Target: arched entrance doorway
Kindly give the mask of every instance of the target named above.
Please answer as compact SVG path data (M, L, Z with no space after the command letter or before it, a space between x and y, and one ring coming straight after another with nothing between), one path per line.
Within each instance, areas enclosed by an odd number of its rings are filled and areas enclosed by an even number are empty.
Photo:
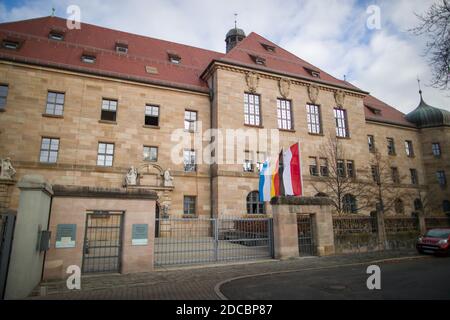
M155 238L158 238L160 234L160 206L158 202L157 201L155 208Z

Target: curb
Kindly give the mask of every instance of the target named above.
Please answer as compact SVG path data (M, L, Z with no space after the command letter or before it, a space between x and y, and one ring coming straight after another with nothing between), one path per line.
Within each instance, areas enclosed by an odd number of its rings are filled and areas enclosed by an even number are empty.
M308 271L325 270L345 267L358 266L370 264L385 263L392 263L405 261L412 260L417 260L431 258L430 256L412 256L410 257L405 257L389 258L364 262L353 263L337 265L325 267L319 267L299 269L282 271L276 271L256 274L250 275L240 276L224 280L215 285L214 290L215 294L219 297L220 300L229 300L221 291L220 289L223 285L234 281L239 280L256 277L267 276L279 274L295 273L297 272Z

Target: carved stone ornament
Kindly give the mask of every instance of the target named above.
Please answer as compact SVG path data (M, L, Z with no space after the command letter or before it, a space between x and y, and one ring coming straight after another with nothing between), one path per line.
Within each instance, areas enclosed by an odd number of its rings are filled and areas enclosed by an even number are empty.
M339 90L335 92L335 99L337 107L342 108L344 107L345 100L345 96L346 96L344 91L340 90Z
M289 95L291 83L291 81L287 79L280 79L279 82L279 87L280 93L283 98L287 98Z
M10 158L6 158L4 159L0 159L0 179L5 179L12 180L15 174L16 174L16 170L13 167Z
M135 186L138 184L138 180L139 176L137 169L133 166L132 166L127 173L125 177L125 185L128 186Z
M310 101L314 104L316 104L318 101L319 91L319 87L315 85L309 85L308 88L308 93Z
M255 93L258 87L259 81L259 76L257 73L253 72L250 72L246 74L246 80L248 88L250 92Z
M170 169L168 169L164 171L163 175L164 187L173 187L173 178L170 173Z

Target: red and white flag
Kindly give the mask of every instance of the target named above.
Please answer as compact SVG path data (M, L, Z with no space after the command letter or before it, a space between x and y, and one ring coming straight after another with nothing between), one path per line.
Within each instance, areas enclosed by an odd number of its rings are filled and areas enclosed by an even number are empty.
M293 145L288 149L283 152L283 172L282 177L284 189L285 196L303 196L303 186L301 173L300 152L299 143Z

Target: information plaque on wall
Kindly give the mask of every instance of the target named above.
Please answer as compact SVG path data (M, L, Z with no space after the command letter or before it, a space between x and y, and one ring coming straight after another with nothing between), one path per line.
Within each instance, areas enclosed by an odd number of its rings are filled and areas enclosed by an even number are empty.
M58 224L57 227L56 238L55 247L58 248L74 248L76 245L76 224Z
M138 246L147 245L148 243L148 224L133 224L132 229L132 245L134 246Z

